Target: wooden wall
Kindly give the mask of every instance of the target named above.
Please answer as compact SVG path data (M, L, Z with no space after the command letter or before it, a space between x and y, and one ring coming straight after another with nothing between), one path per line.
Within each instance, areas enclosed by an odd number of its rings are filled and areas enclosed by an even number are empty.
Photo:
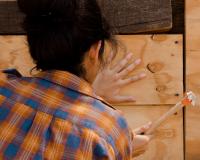
M186 0L186 9L185 13L186 23L186 36L184 32L184 0L172 0L173 16L173 29L166 35L133 35L119 36L118 38L122 40L129 50L134 53L134 58L142 58L143 62L133 74L134 74L142 70L148 74L147 78L139 82L133 84L122 89L121 93L134 95L139 100L135 103L118 104L116 107L122 110L127 118L131 127L135 128L149 121L153 121L165 112L182 97L185 90L191 90L200 96L200 80L199 82L200 74L200 44L200 4L199 0ZM187 108L185 113L180 112L173 116L158 129L156 133L156 137L151 143L147 152L143 155L135 159L138 160L183 160L185 155L185 160L200 160L200 125L197 124L200 120L200 108L200 102L198 99L198 104L196 108ZM7 68L17 68L24 75L30 76L29 71L34 65L28 53L25 37L23 36L0 36L0 69ZM0 24L0 28L6 29L8 25L12 27L7 29L13 33L20 34L19 21L15 17L18 27L13 27L10 23L5 25ZM6 18L1 13L0 20L6 21ZM118 59L123 55L120 52ZM12 11L15 7L10 6ZM184 43L184 38L186 37L186 43ZM6 34L9 32L7 31L2 33ZM0 9L5 14L5 6L4 11Z
M189 160L199 160L200 158L200 124L199 126L200 118L200 108L199 110L200 104L199 98L200 96L200 1L192 0L186 0L186 76L187 74L186 81L186 89L189 90L193 90L198 96L198 102L196 107L194 108L188 108L186 111L186 159Z
M154 121L164 113L183 96L183 39L182 35L137 35L133 36L117 36L134 55L133 59L141 57L140 58L144 61L132 75L142 70L148 74L147 78L139 82L137 82L122 89L122 93L127 95L128 94L133 95L139 100L135 103L119 104L116 107L123 111L128 120L131 127L135 128L150 121ZM163 124L155 133L155 138L151 143L147 152L143 155L135 159L138 160L183 160L183 113L179 112ZM29 70L34 66L28 53L25 37L23 36L0 36L0 69L11 67L15 67L23 74L29 76ZM117 58L118 59L123 55L122 51Z

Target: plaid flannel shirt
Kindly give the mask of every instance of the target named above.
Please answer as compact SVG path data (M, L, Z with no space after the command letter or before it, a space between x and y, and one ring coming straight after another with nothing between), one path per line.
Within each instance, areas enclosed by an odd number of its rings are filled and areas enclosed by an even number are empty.
M20 77L8 72L7 74L0 73L0 159L23 160L36 160L49 159L58 160L62 159L71 160L130 160L132 153L132 145L133 135L121 113L113 108L94 93L90 85L83 80L67 72L61 71L45 71L33 77Z

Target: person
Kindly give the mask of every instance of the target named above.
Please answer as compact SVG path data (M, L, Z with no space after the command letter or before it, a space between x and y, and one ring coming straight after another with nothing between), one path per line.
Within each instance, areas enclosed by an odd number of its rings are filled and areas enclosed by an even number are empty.
M106 102L104 98L111 102L129 101L135 100L131 97L119 95L119 87L140 79L144 77L143 73L127 79L123 78L140 63L139 59L127 67L125 67L131 58L130 53L118 64L112 68L108 65L114 56L112 56L106 61L103 57L105 53L104 49L107 42L115 50L116 42L108 24L102 15L100 8L95 0L18 0L18 4L21 11L25 14L24 27L27 33L27 37L30 53L36 65L36 68L42 71L32 77L22 77L19 73L14 70L6 70L0 74L0 159L21 159L25 160L32 159L37 160L44 159L97 160L129 160L135 155L137 150L144 151L150 139L148 135L140 135L149 129L150 123L134 131L130 129L122 113Z

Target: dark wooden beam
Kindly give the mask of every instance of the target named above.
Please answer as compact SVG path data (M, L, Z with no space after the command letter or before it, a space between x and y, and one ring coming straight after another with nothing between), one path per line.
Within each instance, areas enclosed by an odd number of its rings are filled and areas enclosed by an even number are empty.
M100 5L103 11L103 12L110 23L117 33L124 34L139 33L143 32L156 31L164 31L168 30L172 28L172 13L171 0L99 0Z
M21 26L21 24L23 21L24 16L19 10L17 6L17 2L15 1L0 1L0 34L23 34L25 33Z
M173 13L172 11L173 15L172 13L173 17L173 25L172 29L167 33L175 33L173 34L181 33L183 34L185 29L185 25L184 27L185 21L185 0L172 0L172 7Z
M124 1L120 0L98 0L103 11L107 19L111 24L116 34L131 34L147 32L152 31L150 32L156 33L161 31L166 33L172 26L172 12L173 14L173 29L167 32L170 33L183 33L184 27L184 5L183 0L172 0L173 13L171 7L171 0L128 0ZM24 30L20 27L23 20L24 16L23 14L19 12L16 1L0 1L0 34L25 34Z

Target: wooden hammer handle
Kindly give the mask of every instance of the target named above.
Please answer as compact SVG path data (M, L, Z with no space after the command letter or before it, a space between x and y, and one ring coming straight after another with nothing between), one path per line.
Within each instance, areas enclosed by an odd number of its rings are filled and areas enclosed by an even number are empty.
M158 120L153 123L151 127L145 134L148 135L152 134L155 130L157 128L167 119L171 116L176 113L184 107L184 105L180 102L178 103L173 107L166 113L159 118Z

